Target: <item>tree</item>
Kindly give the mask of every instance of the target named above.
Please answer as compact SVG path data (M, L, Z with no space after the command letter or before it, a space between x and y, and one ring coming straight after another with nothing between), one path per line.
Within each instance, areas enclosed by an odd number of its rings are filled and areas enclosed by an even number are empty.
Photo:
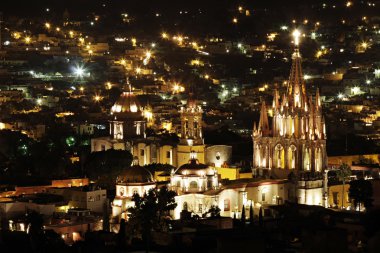
M342 208L344 208L344 202L345 188L345 184L347 177L349 177L351 174L351 170L350 166L345 163L342 163L339 167L337 171L336 172L338 178L340 182L341 180L343 184L342 195Z
M254 214L253 207L252 203L250 204L249 217L250 225L253 225L254 221Z
M157 231L161 231L165 229L164 220L171 210L173 210L177 205L175 201L176 192L169 190L166 186L159 189L151 189L142 196L142 197L137 194L132 195L132 199L135 203L135 206L128 209L129 213L129 224L131 227L134 234L138 234L142 235L142 237L146 244L146 251L149 252L151 236L151 232L154 230Z
M373 198L372 200L373 190L372 185L370 181L362 179L358 179L360 180L355 180L350 182L349 196L352 200L355 208L356 210L356 207L359 207L359 212L362 203L366 209L370 208L372 205Z
M243 226L245 225L246 219L245 211L245 207L243 204L242 209L241 221Z
M98 185L105 188L109 190L114 188L115 181L117 176L121 173L123 169L130 167L132 162L132 157L131 153L127 151L120 150L108 149L110 150L91 153L88 157L85 163L85 170L89 178L93 180L97 180Z
M260 207L259 212L259 223L260 227L263 227L263 212L262 214L263 210L262 207Z
M216 205L211 205L210 209L204 214L204 217L208 216L208 215L213 218L217 217L221 217L220 216L221 209Z

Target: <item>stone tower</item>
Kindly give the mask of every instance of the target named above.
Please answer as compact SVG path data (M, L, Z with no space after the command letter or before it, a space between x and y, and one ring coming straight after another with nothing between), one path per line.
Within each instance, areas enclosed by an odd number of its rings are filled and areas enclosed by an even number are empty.
M181 128L181 135L180 142L177 148L178 165L181 165L187 163L191 157L189 156L195 156L195 158L199 160L200 164L205 162L205 148L204 141L202 133L202 115L203 111L191 94L187 102L187 105L181 108L180 112Z

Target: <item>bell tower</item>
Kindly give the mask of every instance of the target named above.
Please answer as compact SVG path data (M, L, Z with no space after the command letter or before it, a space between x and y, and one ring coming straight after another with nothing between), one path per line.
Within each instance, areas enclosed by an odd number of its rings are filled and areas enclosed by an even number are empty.
M203 111L201 107L197 103L192 94L190 94L187 104L180 109L180 118L181 122L180 139L177 152L178 156L178 165L184 164L188 162L191 156L195 156L195 158L199 160L200 164L205 162L205 148L202 130L202 115Z

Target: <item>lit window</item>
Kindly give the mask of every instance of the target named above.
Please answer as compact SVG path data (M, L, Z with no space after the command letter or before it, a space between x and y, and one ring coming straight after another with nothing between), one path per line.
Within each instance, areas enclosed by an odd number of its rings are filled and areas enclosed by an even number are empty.
M225 199L224 202L224 211L230 211L230 200L229 199Z

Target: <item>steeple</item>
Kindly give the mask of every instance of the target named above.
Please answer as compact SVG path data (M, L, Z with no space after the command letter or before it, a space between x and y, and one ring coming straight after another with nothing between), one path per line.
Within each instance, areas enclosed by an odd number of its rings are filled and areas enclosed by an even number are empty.
M316 93L315 99L316 107L316 111L320 111L319 110L321 106L321 103L319 91L319 88L317 88Z
M299 41L300 33L297 29L293 32L294 42L295 47L294 52L292 56L292 63L287 90L288 97L289 101L293 107L302 107L306 100L306 91L303 76L301 64L301 56L299 50Z
M258 128L260 132L261 131L263 136L268 136L270 132L269 125L268 117L267 112L265 101L263 101L262 104L260 114L260 119Z
M276 88L274 93L273 100L273 106L272 104L273 109L278 109L279 107L279 94L277 89Z
M190 92L187 102L186 106L183 106L180 111L181 115L180 114L181 120L181 135L180 144L187 144L191 146L194 145L204 145L202 134L202 115L203 111L201 106L197 105L196 101L193 96L193 92Z

